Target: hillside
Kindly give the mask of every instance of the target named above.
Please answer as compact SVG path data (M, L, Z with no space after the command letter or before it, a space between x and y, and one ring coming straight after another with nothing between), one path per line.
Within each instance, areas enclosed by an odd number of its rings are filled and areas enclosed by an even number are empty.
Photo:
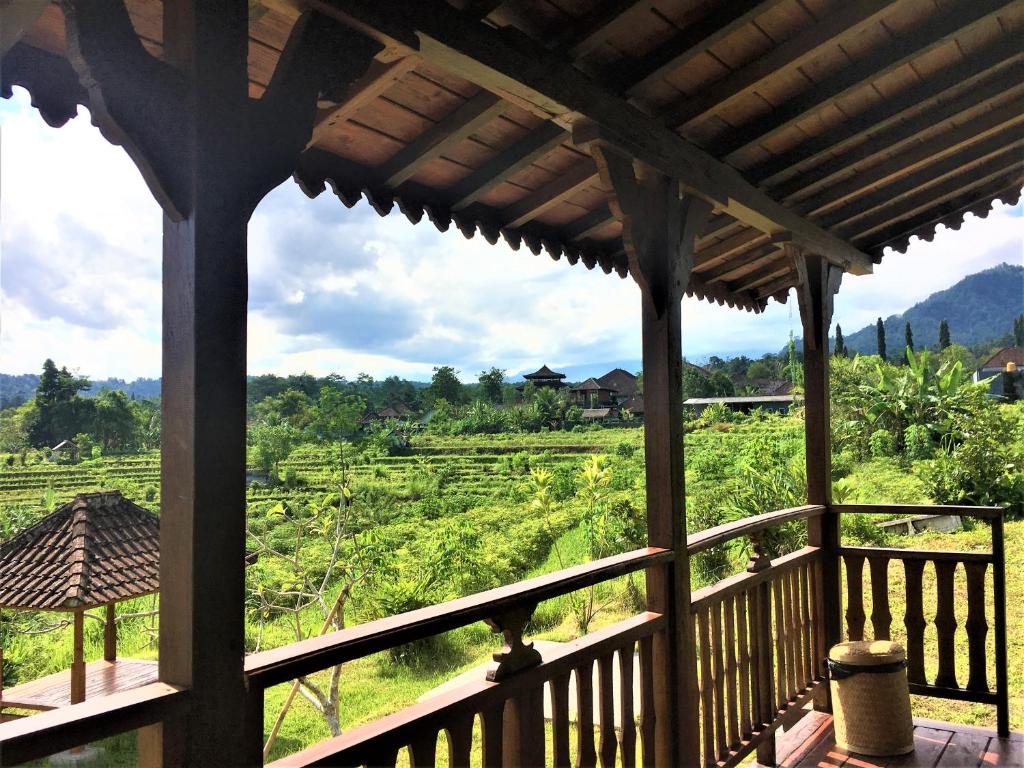
M1024 311L1024 266L1004 264L968 276L949 288L935 293L901 314L892 315L883 320L889 350L902 349L904 338L904 323L910 321L916 348L937 346L940 321L944 319L949 322L951 341L966 346L999 339L1012 330L1014 318ZM876 329L873 323L854 333L844 333L846 345L850 350L866 354L877 353Z

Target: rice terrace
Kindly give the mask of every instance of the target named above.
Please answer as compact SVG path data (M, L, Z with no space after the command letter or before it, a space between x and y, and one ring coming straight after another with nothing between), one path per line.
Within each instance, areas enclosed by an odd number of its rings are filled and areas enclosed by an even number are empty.
M536 768L999 768L1024 765L1024 39L1024 0L9 0L0 3L0 288L0 766Z

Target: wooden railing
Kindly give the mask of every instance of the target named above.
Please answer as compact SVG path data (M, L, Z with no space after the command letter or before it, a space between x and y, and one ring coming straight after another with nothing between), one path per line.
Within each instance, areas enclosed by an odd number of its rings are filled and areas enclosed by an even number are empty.
M893 621L902 618L908 662L908 678L912 694L985 703L996 705L998 732L1008 734L1008 696L1007 683L1003 509L994 507L869 505L834 505L836 512L890 515L917 514L954 515L987 520L991 528L991 552L960 552L862 547L840 547L839 554L845 567L845 615L848 637L852 640L865 639L866 616L864 605L865 563L871 603L871 639L891 639ZM936 674L931 681L926 676L925 632L927 625L925 599L925 573L928 565L934 574L935 594L933 622L936 632ZM890 605L890 580L899 581L899 574L889 566L893 561L902 563L905 605L904 617L893 617ZM968 645L966 685L960 686L956 662L956 632L962 625ZM986 592L991 581L994 658L986 652L989 629ZM966 596L966 613L957 610L956 585L962 570L961 587ZM989 686L989 667L994 671L994 688Z

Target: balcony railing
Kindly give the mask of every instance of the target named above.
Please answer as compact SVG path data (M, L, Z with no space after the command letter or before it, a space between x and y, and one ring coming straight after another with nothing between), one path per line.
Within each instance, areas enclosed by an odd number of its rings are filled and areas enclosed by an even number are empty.
M646 548L249 656L244 666L249 695L249 749L243 763L262 760L263 692L267 687L482 620L504 634L505 645L489 675L282 759L275 766L350 765L393 765L406 747L414 765L434 765L439 734L446 734L449 765L468 765L477 717L484 766L544 764L548 742L553 765L568 765L573 754L578 766L654 764L678 729L663 709L674 684L663 668L668 648L668 617L648 611L585 636L539 658L524 641L523 629L539 602L635 572L671 568L676 560L672 550ZM697 666L680 674L695 676L698 698L683 713L699 718L701 764L708 766L735 766L756 749L761 762L773 761L775 732L801 717L809 699L824 703L825 611L841 611L840 595L824 595L822 569L828 552L809 546L772 560L764 550L763 535L776 526L829 513L906 513L899 506L813 505L771 513L714 528L689 537L689 555L745 538L752 552L746 571L693 592L690 602ZM862 580L865 562L870 575L871 623L874 638L890 637L893 619L889 604L889 563L903 562L906 603L904 622L913 693L995 704L1001 733L1007 731L1007 704L1002 511L996 508L914 507L911 511L975 516L991 522L992 552L941 552L840 546L832 555L846 564L846 632L851 639L863 638L866 620ZM0 765L12 765L79 744L162 721L187 705L188 691L155 685L0 725ZM959 686L954 660L957 619L953 584L960 565L966 580L967 683ZM934 649L923 639L926 562L935 570L937 642ZM991 582L995 642L987 646L986 593ZM570 701L575 701L575 745L571 744ZM933 659L939 672L930 683L924 673Z

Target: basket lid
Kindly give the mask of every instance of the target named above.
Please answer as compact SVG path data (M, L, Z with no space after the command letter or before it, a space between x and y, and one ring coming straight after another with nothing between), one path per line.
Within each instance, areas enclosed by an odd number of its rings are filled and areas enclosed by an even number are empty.
M875 666L904 661L906 657L903 647L894 642L883 640L874 641L855 641L840 643L832 647L829 652L829 658L836 662L849 665L864 666Z

